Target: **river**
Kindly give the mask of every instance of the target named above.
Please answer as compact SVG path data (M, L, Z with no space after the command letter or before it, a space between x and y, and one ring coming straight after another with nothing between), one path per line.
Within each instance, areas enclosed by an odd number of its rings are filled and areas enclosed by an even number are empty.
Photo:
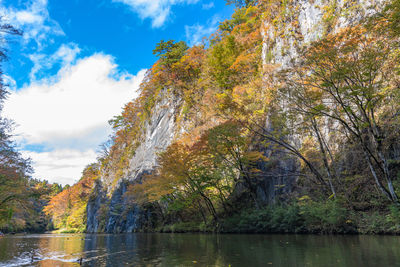
M8 236L0 238L0 266L80 266L79 262L80 258L83 266L238 266L242 267L253 266L336 266L400 266L400 236L328 236L306 235L247 235L185 234L126 234L112 235L100 234L96 235L72 234L40 234L41 235Z

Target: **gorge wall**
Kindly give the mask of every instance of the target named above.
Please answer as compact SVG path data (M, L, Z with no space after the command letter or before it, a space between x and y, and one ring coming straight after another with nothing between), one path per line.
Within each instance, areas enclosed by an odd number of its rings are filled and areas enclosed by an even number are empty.
M185 133L191 130L191 117L181 121L185 100L173 94L169 87L164 87L158 97L151 113L141 130L140 143L129 157L128 164L121 175L117 177L115 173L100 174L100 178L96 182L95 188L87 205L87 232L106 232L110 233L139 231L153 228L160 219L153 215L158 207L151 205L145 207L129 203L125 196L129 184L140 182L143 175L151 173L157 165L158 152L165 150L173 141L178 139ZM289 66L292 62L297 60L302 48L326 34L357 22L366 16L375 13L385 1L335 0L297 0L289 2L284 6L279 2L270 1L272 8L265 11L262 28L262 61L265 68L272 63L282 69ZM266 205L275 201L291 192L296 183L297 175L301 169L298 160L277 149L266 149L254 144L255 148L262 151L265 156L269 159L268 163L262 163L259 167L262 173L257 180L257 198ZM237 184L234 197L241 197L243 185ZM302 136L292 136L292 142L302 142ZM267 119L266 125L270 124Z

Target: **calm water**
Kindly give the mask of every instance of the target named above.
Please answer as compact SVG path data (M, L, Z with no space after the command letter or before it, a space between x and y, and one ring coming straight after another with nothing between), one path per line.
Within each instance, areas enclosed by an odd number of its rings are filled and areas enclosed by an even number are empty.
M190 234L134 234L112 235L70 235L38 235L12 236L0 238L0 266L79 266L78 260L82 257L82 266L233 266L352 266L400 266L400 237L392 236L324 236L302 235L224 235Z

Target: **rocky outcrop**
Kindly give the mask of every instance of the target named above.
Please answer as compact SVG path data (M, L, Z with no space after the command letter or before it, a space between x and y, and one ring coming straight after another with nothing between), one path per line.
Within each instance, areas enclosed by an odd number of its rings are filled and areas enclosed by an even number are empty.
M263 46L262 57L264 64L276 64L283 68L288 67L292 61L298 59L302 48L306 45L323 37L324 35L355 24L364 18L374 14L383 7L386 2L385 0L330 0L326 1L320 0L300 0L296 1L288 1L284 15L278 14L288 21L285 23L276 23L277 18L266 18L263 29Z
M110 233L127 232L134 232L151 226L153 221L157 219L150 216L155 208L150 206L144 210L135 205L129 205L124 195L129 184L139 182L143 175L152 171L157 165L157 153L166 149L170 143L174 140L176 133L176 120L180 110L181 100L166 89L160 93L159 100L153 109L151 117L145 125L142 136L143 136L141 144L136 149L134 154L130 160L124 175L118 182L114 188L111 186L113 177L103 177L99 180L92 196L87 205L87 232L106 232Z
M87 226L86 231L90 233L95 233L100 231L100 220L102 219L100 215L102 205L106 200L105 192L102 186L100 181L96 181L94 189L92 195L89 199L86 210L87 214L86 219L87 217Z
M354 0L350 1L342 0L331 0L327 1L317 0L313 1L309 0L300 0L296 1L288 1L284 11L279 12L274 10L276 17L266 18L262 29L263 41L262 59L264 66L274 65L276 72L290 67L299 61L300 57L304 48L311 43L318 40L327 34L336 32L343 28L357 24L365 17L373 15L384 6L386 0ZM300 169L300 163L296 158L288 156L288 154L275 148L271 150L267 149L264 153L270 160L267 164L263 164L260 168L265 178L258 180L257 195L263 203L271 203L283 196L291 191L295 182ZM287 137L287 141L294 147L300 148L303 140L303 136L294 134ZM327 140L329 139L330 127L326 127L322 132ZM265 76L267 80L272 68L265 68ZM284 109L286 104L284 99L278 105ZM268 117L266 123L266 129L271 130Z
M129 204L124 196L127 189L128 181L125 181L119 184L121 185L113 192L109 205L109 210L106 222L104 226L104 231L108 233L133 232L146 228L150 228L155 224L151 221L158 219L152 215L152 206L145 209L140 208L138 205L133 205Z

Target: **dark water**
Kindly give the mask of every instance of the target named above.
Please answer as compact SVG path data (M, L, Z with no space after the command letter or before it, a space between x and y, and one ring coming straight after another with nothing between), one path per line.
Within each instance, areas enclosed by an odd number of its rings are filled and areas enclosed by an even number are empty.
M0 266L79 266L78 260L82 257L82 266L239 266L349 266L400 266L400 237L394 236L324 236L302 235L224 235L190 234L134 234L112 235L68 235L39 235L11 236L0 238Z

